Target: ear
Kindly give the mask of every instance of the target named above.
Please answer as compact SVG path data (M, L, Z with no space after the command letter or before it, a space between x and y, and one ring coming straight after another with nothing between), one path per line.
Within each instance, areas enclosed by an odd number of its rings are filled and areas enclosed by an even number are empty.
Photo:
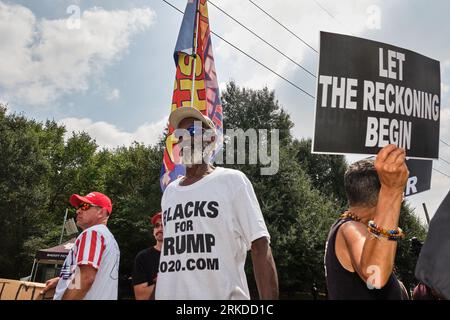
M102 208L100 214L103 218L105 218L103 217L109 218L110 215L109 214L107 210L108 209Z
M204 138L203 143L204 141L207 145L215 143L217 137L215 136L217 135L212 135L210 136L206 136L208 137Z

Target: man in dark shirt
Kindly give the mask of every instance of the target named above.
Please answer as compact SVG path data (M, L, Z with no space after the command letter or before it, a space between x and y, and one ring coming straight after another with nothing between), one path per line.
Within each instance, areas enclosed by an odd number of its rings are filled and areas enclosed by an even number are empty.
M344 181L345 188L349 202L349 208L331 228L327 243L325 258L326 276L329 299L389 299L402 299L401 287L393 272L397 246L396 240L401 237L401 231L398 227L401 203L403 199L403 192L408 176L408 170L405 163L405 150L398 148L394 145L388 145L380 150L375 161L367 160L361 160L351 165L345 174Z
M136 300L145 300L154 299L155 286L160 258L160 254L163 241L163 229L161 221L161 212L154 215L151 219L151 223L153 226L153 235L156 240L156 245L152 247L143 250L138 253L135 259L135 261L132 278L133 282L135 296Z

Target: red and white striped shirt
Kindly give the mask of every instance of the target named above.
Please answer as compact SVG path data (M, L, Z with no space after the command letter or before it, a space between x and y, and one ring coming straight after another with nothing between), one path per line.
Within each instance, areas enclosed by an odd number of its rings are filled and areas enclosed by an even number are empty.
M76 260L76 265L90 265L97 269L99 268L101 261L105 248L105 239L103 235L98 233L96 230L90 230L81 234L81 239L77 239L75 243L76 251L73 258Z
M104 224L96 225L85 230L79 235L65 260L61 270L60 280L57 286L54 298L56 300L61 299L65 291L71 283L76 287L77 285L75 277L75 271L77 266L84 265L90 265L98 271L94 282L85 297L84 300L95 299L117 299L118 275L118 269L120 256L120 252L117 243L109 230Z

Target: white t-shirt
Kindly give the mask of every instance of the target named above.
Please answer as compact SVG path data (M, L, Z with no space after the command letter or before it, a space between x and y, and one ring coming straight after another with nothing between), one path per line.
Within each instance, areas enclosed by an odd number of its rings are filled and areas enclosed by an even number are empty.
M76 267L80 265L90 265L98 270L94 281L90 289L85 296L83 300L117 300L118 290L118 274L120 255L120 251L117 243L113 235L105 225L100 224L91 227L83 231L78 237L74 245L68 254L62 267L59 281L54 296L54 300L61 300L66 289L74 278ZM73 284L77 287L77 281L75 278Z
M156 288L156 299L209 299L222 300L250 298L244 267L247 253L251 248L251 242L264 236L270 239L263 216L251 183L241 171L217 167L213 172L190 186L180 186L180 178L170 184L164 192L161 203L163 214L164 236Z

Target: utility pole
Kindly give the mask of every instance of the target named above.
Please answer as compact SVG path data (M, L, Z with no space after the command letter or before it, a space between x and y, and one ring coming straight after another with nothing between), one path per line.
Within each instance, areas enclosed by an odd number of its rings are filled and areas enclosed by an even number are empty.
M426 217L428 228L430 224L430 220L426 205L427 204L423 203L422 204L425 214Z

